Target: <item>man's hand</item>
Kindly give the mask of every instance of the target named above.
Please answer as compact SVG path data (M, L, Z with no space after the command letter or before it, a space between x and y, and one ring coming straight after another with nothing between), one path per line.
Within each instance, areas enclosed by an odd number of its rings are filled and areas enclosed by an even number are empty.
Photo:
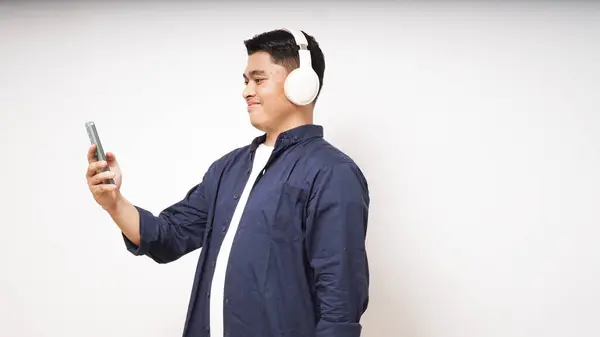
M87 156L89 165L88 166L86 175L89 188L97 203L107 211L115 207L120 197L120 190L122 179L121 171L116 159L114 153L108 152L106 154L107 161L97 161L95 155L96 147L95 145L91 145L88 150ZM116 185L110 184L106 184L104 181L111 178L114 179ZM103 172L102 169L108 165L110 171Z

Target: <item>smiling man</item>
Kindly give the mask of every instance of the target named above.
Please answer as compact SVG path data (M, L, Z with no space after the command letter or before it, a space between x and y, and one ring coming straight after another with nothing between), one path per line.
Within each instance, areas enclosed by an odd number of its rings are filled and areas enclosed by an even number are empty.
M222 337L358 337L361 333L360 318L367 308L369 274L365 243L369 205L369 194L367 182L358 166L352 159L323 138L323 127L313 124L313 110L322 86L325 65L322 51L313 37L300 31L276 30L257 35L245 42L249 58L243 75L246 86L243 92L251 124L263 133L246 146L234 150L213 162L200 182L189 190L183 199L165 209L157 216L125 199L120 193L121 173L114 154L107 153L108 163L94 161L94 146L88 149L88 185L96 200L109 214L122 231L126 246L134 255L145 255L160 263L171 262L190 252L202 247L194 281L183 335ZM114 178L116 185L104 184L106 178ZM107 164L112 171L98 173Z

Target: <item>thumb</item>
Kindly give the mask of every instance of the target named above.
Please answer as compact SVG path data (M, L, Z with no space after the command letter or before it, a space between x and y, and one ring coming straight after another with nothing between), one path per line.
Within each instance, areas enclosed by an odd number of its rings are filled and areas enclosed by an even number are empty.
M112 152L107 152L106 155L107 163L110 167L111 166L117 165L117 162L115 154Z

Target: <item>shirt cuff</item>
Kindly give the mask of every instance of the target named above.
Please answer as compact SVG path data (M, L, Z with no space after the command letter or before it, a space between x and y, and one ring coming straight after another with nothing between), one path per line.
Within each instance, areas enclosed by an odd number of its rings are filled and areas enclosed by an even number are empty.
M339 322L339 323L320 320L317 325L316 334L317 337L336 337L340 336L349 337L360 337L362 329L362 325L359 323Z
M137 256L146 254L148 251L149 242L151 242L157 233L157 228L155 224L156 218L152 213L138 206L133 206L138 210L139 216L140 245L138 246L130 240L122 233L123 238L127 249L132 254Z

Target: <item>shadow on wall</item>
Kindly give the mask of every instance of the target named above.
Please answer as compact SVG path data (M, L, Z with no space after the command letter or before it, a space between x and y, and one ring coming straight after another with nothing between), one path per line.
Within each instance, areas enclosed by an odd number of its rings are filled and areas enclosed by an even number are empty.
M367 245L370 273L370 299L368 309L362 319L363 330L362 337L421 337L432 336L427 331L427 320L421 313L418 297L414 292L409 280L415 280L414 276L410 277L412 263L402 261L410 261L410 257L398 256L403 251L400 247L407 238L399 238L397 234L402 232L403 223L400 214L402 208L400 199L391 200L389 191L395 189L389 175L401 170L394 170L386 146L392 148L396 155L400 155L402 149L385 140L386 136L378 137L371 137L372 131L365 132L366 125L353 122L358 120L348 119L342 127L336 127L332 134L336 144L356 161L368 180L371 200Z

